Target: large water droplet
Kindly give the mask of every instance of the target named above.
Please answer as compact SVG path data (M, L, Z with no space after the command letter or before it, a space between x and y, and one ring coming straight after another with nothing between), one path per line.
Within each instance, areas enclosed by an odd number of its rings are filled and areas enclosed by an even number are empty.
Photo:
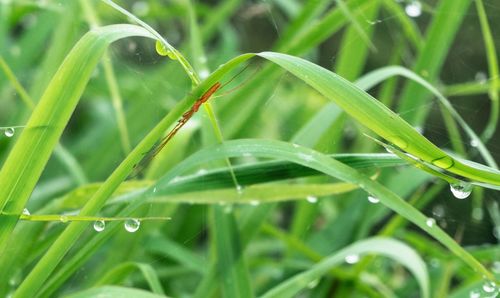
M27 216L31 215L28 209L26 208L24 208L22 213L23 215L27 215Z
M426 220L426 224L428 227L432 227L431 228L435 226L436 222L434 218L429 218Z
M412 1L406 5L405 10L406 14L411 17L418 17L421 15L422 11L422 4L418 1Z
M349 255L345 257L345 262L349 264L354 264L358 262L359 260L359 255L355 254L351 254L353 255Z
M14 136L15 132L15 129L11 127L10 128L6 128L4 132L4 134L5 136L10 138L10 137Z
M136 219L129 219L125 221L124 226L124 227L126 231L131 233L135 232L139 229L140 225L140 221Z
M318 198L315 196L309 195L311 196L307 196L306 198L307 202L311 203L312 204L313 204L318 202Z
M469 183L461 181L462 182L451 184L450 185L450 189L453 195L458 199L464 199L468 197L471 193L472 189L472 185Z
M93 227L96 232L102 232L105 228L105 222L102 220L98 220L94 222Z
M377 197L370 195L369 194L367 198L370 203L376 204L380 202L380 201Z

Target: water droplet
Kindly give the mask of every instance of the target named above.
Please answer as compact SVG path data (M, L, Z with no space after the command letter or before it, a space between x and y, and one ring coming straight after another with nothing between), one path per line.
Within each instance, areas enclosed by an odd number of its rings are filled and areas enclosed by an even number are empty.
M429 218L426 220L426 224L427 226L433 228L436 223L435 219L433 218Z
M493 229L493 233L494 237L500 240L500 226L495 226Z
M306 197L307 202L312 203L312 204L317 203L318 199L316 196L310 196L312 195Z
M102 220L98 220L94 222L93 227L96 232L100 232L104 230L105 228L105 222Z
M148 3L144 1L137 1L139 2L135 2L132 7L132 11L135 15L140 16L144 16L148 14L150 9Z
M13 128L6 128L4 132L4 134L5 136L10 138L10 137L14 136L15 132L15 129Z
M258 200L250 200L249 204L252 206L256 206L260 205L260 201Z
M434 217L439 218L443 218L445 215L445 207L444 209L443 205L435 205L432 210Z
M475 79L478 83L482 84L486 84L487 80L488 80L487 76L484 72L480 71L475 74Z
M489 294L493 293L498 290L497 289L495 282L491 281L488 281L483 284L482 288L484 291L485 292Z
M464 199L468 197L471 193L472 189L472 184L468 183L461 181L462 182L451 184L450 185L450 189L453 195L458 199Z
M479 144L477 140L473 139L470 141L470 146L476 148L474 147L478 147Z
M405 10L406 14L411 17L418 17L421 15L422 11L422 4L418 1L412 1L406 5Z
M161 41L157 40L155 44L155 48L158 54L162 56L168 56L170 59L175 60L177 59L176 55L170 50L165 47L162 43Z
M61 216L60 217L60 221L63 223L67 223L69 220L67 216L63 215Z
M131 233L135 232L139 229L140 225L140 221L136 219L129 219L125 221L124 226L124 227L126 231Z
M354 264L358 262L359 260L359 255L355 254L351 254L353 255L349 255L345 257L345 262L349 264Z
M27 215L27 216L31 215L28 209L26 208L24 208L22 213L23 215Z
M369 194L367 198L370 203L376 204L380 202L380 200L378 198L371 195L370 196Z
M472 290L469 293L469 297L472 298L480 298L480 291L476 289Z

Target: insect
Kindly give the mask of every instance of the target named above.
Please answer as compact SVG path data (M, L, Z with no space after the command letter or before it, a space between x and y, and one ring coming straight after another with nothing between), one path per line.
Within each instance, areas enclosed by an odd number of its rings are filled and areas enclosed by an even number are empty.
M223 84L219 82L214 83L211 87L204 92L194 103L190 109L184 113L173 129L167 134L161 142L154 150L150 158L154 158L176 134L189 120L199 109L201 105L209 100L212 96L216 92L230 83L248 67L248 64L240 71L235 75L228 81ZM228 91L230 92L235 89ZM241 86L235 88L242 87Z

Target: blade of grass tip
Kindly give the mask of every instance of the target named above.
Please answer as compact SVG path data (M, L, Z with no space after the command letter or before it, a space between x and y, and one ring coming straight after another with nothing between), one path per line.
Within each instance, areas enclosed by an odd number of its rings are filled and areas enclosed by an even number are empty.
M416 84L420 85L432 94L436 96L442 106L444 106L467 134L471 140L475 142L480 153L490 167L497 169L497 165L491 154L482 141L446 98L433 86L426 80L410 70L400 66L388 66L373 71L367 74L357 81L355 84L364 90L368 89L389 77L396 75L405 77L411 80Z
M297 57L273 52L264 52L257 54L279 65L296 76L344 109L348 114L373 131L398 147L411 154L438 167L469 179L494 185L500 185L500 172L492 168L476 166L453 157L443 151L419 133L399 116L371 96L343 78L315 64Z
M499 102L500 76L498 64L498 57L497 57L495 45L482 0L476 0L476 9L479 17L484 43L486 50L490 79L488 94L491 100L490 115L486 126L480 138L485 142L486 142L492 137L496 129L499 116L499 111L500 107Z
M236 57L220 67L198 87L172 109L148 134L132 151L108 178L81 210L79 215L92 215L99 211L106 201L133 170L136 164L144 157L144 153L151 149L156 142L160 139L166 129L179 119L186 109L192 105L201 92L207 88L225 74L240 64L254 56L250 54L247 54ZM67 252L86 228L87 224L74 222L69 224L65 230L57 239L24 280L17 290L14 297L24 297L35 291L39 290L43 284ZM157 39L150 32L141 27L130 25L111 25L99 29L99 32L94 32L89 38L94 38L100 34L105 35L97 38L97 42L106 43L120 37L126 37L132 35L137 35ZM137 203L130 207L125 211L129 212L134 211L137 207ZM147 193L151 196L153 189L149 189ZM101 54L104 52L104 45ZM89 51L89 53L94 53L94 51Z
M466 14L466 12L471 0L442 0L439 3L431 23L426 33L426 37L424 45L419 53L413 69L415 73L425 74L428 81L433 82L437 79L449 49L461 23ZM399 111L409 123L415 126L422 126L423 123L429 111L429 107L425 105L428 98L428 94L426 89L413 82L408 82L403 89L401 96Z
M114 71L113 64L111 59L108 53L105 53L102 61L104 69L105 78L111 97L112 104L115 111L122 149L125 155L131 151L131 144L125 114L123 107L123 101ZM84 12L85 19L90 26L90 28L95 28L100 26L100 21L92 6L88 0L80 0L79 2L81 7Z

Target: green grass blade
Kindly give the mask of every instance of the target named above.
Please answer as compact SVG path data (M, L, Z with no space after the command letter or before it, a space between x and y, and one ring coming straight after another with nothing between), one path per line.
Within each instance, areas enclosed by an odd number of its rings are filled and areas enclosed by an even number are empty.
M276 141L266 140L239 140L237 141L229 141L222 145L202 150L191 156L161 179L161 183L166 183L188 169L205 162L228 157L235 157L250 153L256 156L271 158L284 159L307 166L344 181L356 184L372 195L378 198L385 205L421 228L436 239L472 268L488 279L493 279L493 275L480 263L435 224L429 224L426 216L385 187L363 175L357 171L325 155L311 149Z
M329 71L303 59L278 53L265 52L258 55L281 66L295 75L340 106L344 111L379 135L403 150L423 160L448 171L470 179L495 185L500 185L500 172L477 167L472 167L450 156L421 135L411 126L400 117L371 96L342 78Z
M430 293L429 276L425 264L420 256L411 248L407 245L397 240L379 237L360 241L353 244L327 257L323 260L315 265L310 269L294 276L273 288L260 297L265 298L278 298L293 297L301 290L305 288L312 282L320 278L327 273L334 267L344 263L346 258L353 255L359 256L366 254L374 253L388 257L402 264L414 275L418 282L420 287L422 297L428 298Z
M492 137L496 129L499 116L500 103L499 105L500 74L498 64L498 59L494 41L482 0L476 0L476 9L478 13L485 46L486 48L486 53L488 64L489 72L491 79L488 92L491 100L490 117L482 134L482 140L487 141Z
M124 297L147 298L164 298L168 296L154 294L146 291L133 288L120 287L114 286L104 286L106 287L95 288L68 295L62 297L69 298L78 298L101 297Z

